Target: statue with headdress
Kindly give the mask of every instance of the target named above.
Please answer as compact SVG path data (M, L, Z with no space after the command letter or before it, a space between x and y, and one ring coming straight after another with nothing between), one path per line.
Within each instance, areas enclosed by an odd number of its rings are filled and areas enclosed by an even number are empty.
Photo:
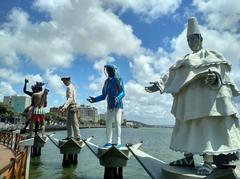
M232 98L240 95L240 92L234 81L230 76L231 66L229 62L225 59L223 55L218 52L212 50L202 49L202 43L203 39L198 26L197 19L194 17L188 20L187 39L189 47L192 51L192 54L187 54L170 67L168 73L157 81L151 83L152 85L145 88L147 92L153 92L160 91L160 93L171 93L174 99L171 111L176 120L172 135L170 148L175 151L183 152L185 157L182 159L171 162L170 165L179 166L194 166L193 154L197 154L202 155L204 163L196 172L201 175L210 175L213 171L214 158L220 155L227 155L236 153L240 148L240 128L237 116L237 110ZM221 168L221 163L217 165Z
M49 91L48 89L44 89L43 91L43 86L46 84L41 82L36 82L36 83L34 86L34 87L36 90L37 91L32 94L32 106L33 106L30 125L30 130L32 129L32 125L35 124L35 135L37 135L38 129L40 125L42 135L44 138L45 134L45 108L47 105L47 96Z

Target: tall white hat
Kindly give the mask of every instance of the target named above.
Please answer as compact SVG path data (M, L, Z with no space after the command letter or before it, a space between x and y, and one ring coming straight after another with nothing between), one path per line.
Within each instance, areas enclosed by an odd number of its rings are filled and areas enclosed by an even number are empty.
M198 23L196 17L192 17L188 19L188 25L187 32L187 36L194 34L201 34L199 28Z

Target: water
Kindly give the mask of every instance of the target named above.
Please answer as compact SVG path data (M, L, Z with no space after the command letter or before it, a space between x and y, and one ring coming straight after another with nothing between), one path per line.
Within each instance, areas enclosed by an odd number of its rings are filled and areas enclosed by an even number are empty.
M30 179L36 179L34 178L45 179L47 178L52 179L68 179L72 178L81 179L96 179L103 178L104 172L104 167L100 166L99 161L90 150L86 147L83 148L78 156L78 164L76 167L64 168L62 166L62 155L57 147L49 141L48 141L42 150L42 153L40 157L34 158L31 159L30 174ZM171 128L141 128L137 129L127 128L122 128L122 144L129 143L135 144L141 141L144 142L141 148L142 150L151 155L166 162L172 161L183 156L181 153L173 152L169 147L172 130ZM123 168L123 175L125 179L145 179L150 178L143 169L133 156L132 156L128 162L126 167ZM83 138L94 136L91 142L101 146L105 143L105 128L99 128L97 129L81 129L81 134ZM60 139L66 137L66 131L60 131L55 133L55 137Z

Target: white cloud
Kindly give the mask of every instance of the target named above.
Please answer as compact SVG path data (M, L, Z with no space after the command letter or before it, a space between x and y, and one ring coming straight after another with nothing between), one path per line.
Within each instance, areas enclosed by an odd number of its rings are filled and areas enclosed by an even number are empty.
M160 75L155 73L153 65L154 64L156 59L155 58L153 55L151 57L150 54L146 55L143 54L138 56L133 59L131 67L133 72L133 76L135 80L136 80L140 83L146 83L146 81L153 81L157 79L158 79L159 76Z
M192 5L196 6L198 11L203 13L205 19L209 27L223 31L223 30L227 30L233 32L239 31L240 23L239 25L240 19L240 10L239 1L237 0L230 0L226 1L220 0L210 1L194 0Z
M91 81L95 79L95 76L93 75L89 75L88 78L89 81Z
M1 73L0 79L4 80L12 84L22 84L20 83L24 84L24 82L25 78L29 80L29 84L31 85L35 83L36 81L40 82L43 81L41 75L39 74L34 74L36 75L31 74L27 74L25 75L20 72L15 71L10 69L2 68L0 68L0 75Z
M49 21L31 22L27 13L20 9L13 9L8 16L8 21L2 24L0 31L0 40L5 42L0 46L0 58L3 64L13 66L19 59L19 55L23 55L29 59L33 63L42 68L46 68L69 67L74 59L75 54L85 55L91 58L100 58L112 54L131 56L139 52L141 43L139 39L133 35L133 31L131 26L125 24L110 10L105 10L97 0L61 1L55 3L55 1L47 1L37 0L34 4L35 9L40 10L49 15L50 19Z
M143 0L120 0L122 1L116 0L103 0L102 2L107 6L109 6L115 8L120 8L120 10L124 12L125 11L130 9L131 10L136 14L142 16L146 21L150 21L154 20L163 15L166 15L174 13L181 3L181 0L167 0L169 1L161 0L147 0L149 1Z
M1 81L0 84L0 100L2 101L4 96L16 95L17 94L12 87L11 84L10 84L7 82Z
M170 112L171 111L171 107L172 99L170 95L160 95L160 92L153 93L151 94L146 92L144 89L145 86L135 82L136 81L130 81L126 83L125 88L126 95L124 99L124 104L125 110L124 110L127 120L135 120L150 124L172 124L173 122L173 118Z
M9 21L3 24L1 31L0 40L6 42L1 45L0 50L0 56L3 60L3 63L8 65L12 67L18 63L20 59L18 56L23 55L31 60L31 62L43 68L56 67L60 66L67 67L71 62L73 60L69 43L64 37L57 33L57 30L52 22L41 22L38 24L32 24L29 20L28 14L20 9L13 9L9 15ZM6 63L7 59L10 59L10 61Z
M49 87L54 91L52 91L48 94L50 95L54 93L58 94L59 95L63 98L65 98L65 90L64 85L61 80L61 77L58 75L53 73L55 72L51 71L47 70L49 71L46 71L45 77L47 85L50 85L46 87L49 88Z

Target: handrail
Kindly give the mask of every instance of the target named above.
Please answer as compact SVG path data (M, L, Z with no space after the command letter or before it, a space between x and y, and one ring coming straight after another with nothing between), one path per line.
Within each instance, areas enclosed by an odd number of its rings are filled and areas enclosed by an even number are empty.
M12 158L10 160L10 162L1 169L0 169L0 175L7 171L9 169L14 165L14 161L13 160L11 160ZM14 159L14 158L13 159Z
M25 137L24 137L19 134L15 134L8 132L0 132L0 144L1 144L9 148L13 153L15 157L10 159L10 162L7 164L1 169L0 170L0 175L4 174L5 175L4 178L7 179L17 178L18 179L24 179L25 177L25 172L27 160L28 153L28 149L26 146L21 152L19 145L19 143L20 141L25 139ZM8 172L5 174L3 173Z

